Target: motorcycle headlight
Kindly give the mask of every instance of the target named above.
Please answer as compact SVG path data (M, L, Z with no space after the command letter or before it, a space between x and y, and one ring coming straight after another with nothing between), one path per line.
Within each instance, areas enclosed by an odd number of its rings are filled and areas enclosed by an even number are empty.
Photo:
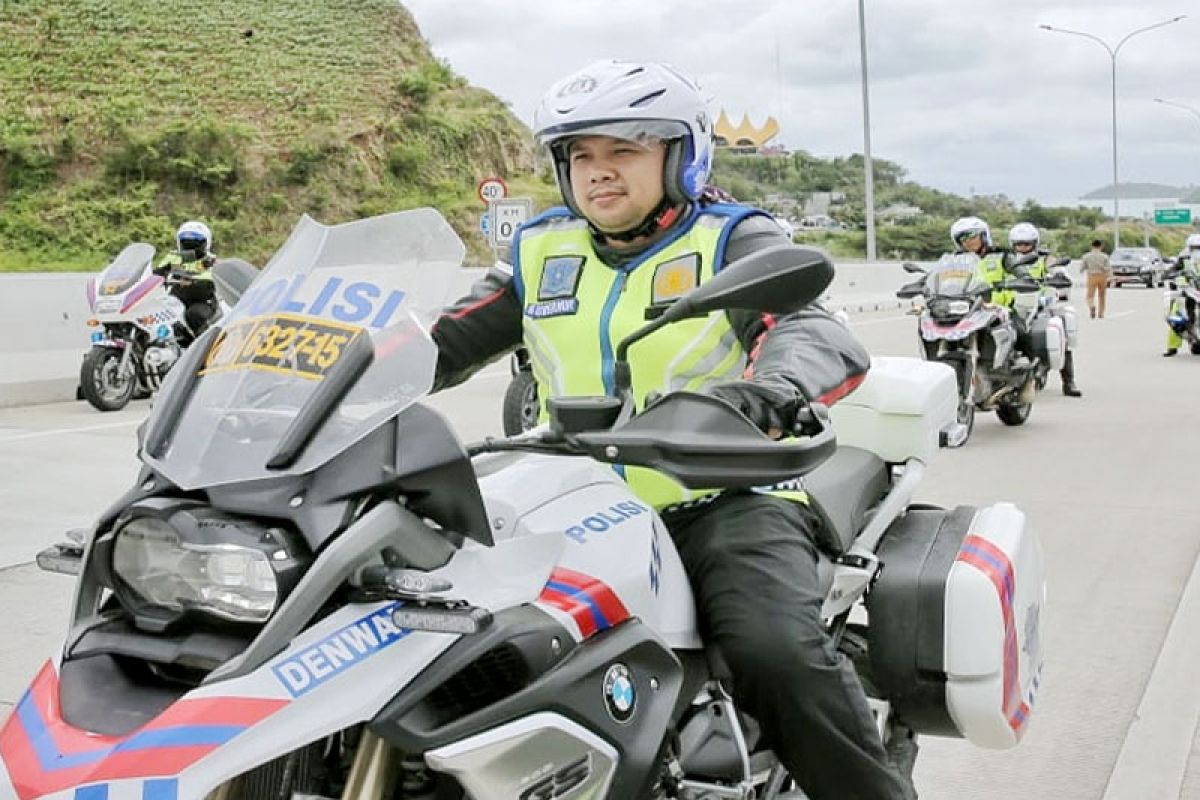
M298 580L302 570L286 532L249 521L220 515L208 508L177 509L167 515L135 514L119 525L112 542L112 572L118 583L117 596L141 627L162 628L189 612L198 612L234 622L261 623L268 619L283 597Z
M949 313L962 315L967 313L971 310L971 305L970 301L964 300L954 300L949 303L948 306Z

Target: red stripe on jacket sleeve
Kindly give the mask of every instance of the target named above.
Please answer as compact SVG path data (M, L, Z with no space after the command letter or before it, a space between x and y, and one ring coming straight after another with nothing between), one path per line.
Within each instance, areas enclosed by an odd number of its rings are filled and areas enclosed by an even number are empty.
M850 393L860 385L866 378L865 372L848 379L841 384L817 398L817 402L830 406Z
M743 374L744 379L749 380L753 378L755 363L765 342L766 337L776 324L774 315L768 314L762 314L762 320L765 327L756 339L754 345L749 354L747 364Z
M460 319L473 313L493 303L502 297L506 289L503 287L496 290L492 293L465 307L443 316L452 319ZM432 329L436 329L438 323L435 323Z

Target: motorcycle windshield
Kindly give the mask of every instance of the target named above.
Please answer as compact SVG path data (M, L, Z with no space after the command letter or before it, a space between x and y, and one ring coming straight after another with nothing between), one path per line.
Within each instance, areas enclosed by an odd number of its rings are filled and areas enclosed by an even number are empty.
M181 488L190 489L308 472L324 464L431 390L438 352L427 330L452 297L456 273L466 250L439 212L422 208L329 227L305 216L227 318L196 369L194 386L165 449L157 448L158 458L143 450L143 460ZM307 444L289 464L268 466L285 440L295 441L294 424L308 427ZM167 382L188 379L172 370Z
M145 243L135 243L126 246L116 258L102 272L97 283L97 295L102 296L112 296L119 295L133 287L143 274L147 266L151 265L156 251L152 245Z
M985 287L986 283L980 275L978 268L980 259L976 255L967 253L945 255L930 269L926 284L929 295L960 297L966 295Z

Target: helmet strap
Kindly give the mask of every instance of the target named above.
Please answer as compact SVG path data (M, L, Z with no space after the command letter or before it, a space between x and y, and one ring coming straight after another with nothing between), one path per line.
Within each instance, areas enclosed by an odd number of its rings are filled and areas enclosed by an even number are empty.
M665 195L658 205L637 225L624 231L614 232L601 231L589 221L589 227L594 235L610 240L621 242L629 242L645 237L653 236L668 229L678 220L682 213L681 207L672 205Z

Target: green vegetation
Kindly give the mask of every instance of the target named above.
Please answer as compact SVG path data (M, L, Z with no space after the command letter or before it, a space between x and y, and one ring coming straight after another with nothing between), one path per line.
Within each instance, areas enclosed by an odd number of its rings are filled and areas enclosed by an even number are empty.
M128 242L141 239L166 247L181 220L203 218L214 228L217 250L263 263L303 212L330 223L393 210L430 205L442 211L480 258L487 252L477 227L482 205L474 193L477 181L490 174L506 178L514 191L549 201L553 186L534 176L529 134L496 97L470 86L433 58L409 13L394 0L221 0L55 0L0 0L0 269L97 268Z
M1047 208L1029 200L1020 207L1003 195L965 198L907 181L903 167L883 159L872 159L877 211L895 205L916 206L922 213L912 218L876 222L877 252L887 258L934 259L949 248L949 226L957 217L973 215L985 218L1002 244L1005 232L1018 221L1029 221L1043 231L1043 242L1056 252L1078 256L1087 251L1093 238L1102 238L1111 250L1111 221L1106 213L1093 208ZM823 160L800 151L780 156L749 156L719 151L714 167L714 182L741 199L779 213L812 192L836 193L842 198L828 212L845 230L798 230L797 240L826 248L837 258L864 258L866 248L864 183L864 160L860 155ZM1190 229L1150 226L1150 244L1170 256L1179 251ZM1123 242L1128 245L1140 245L1143 240L1140 223L1123 221Z

